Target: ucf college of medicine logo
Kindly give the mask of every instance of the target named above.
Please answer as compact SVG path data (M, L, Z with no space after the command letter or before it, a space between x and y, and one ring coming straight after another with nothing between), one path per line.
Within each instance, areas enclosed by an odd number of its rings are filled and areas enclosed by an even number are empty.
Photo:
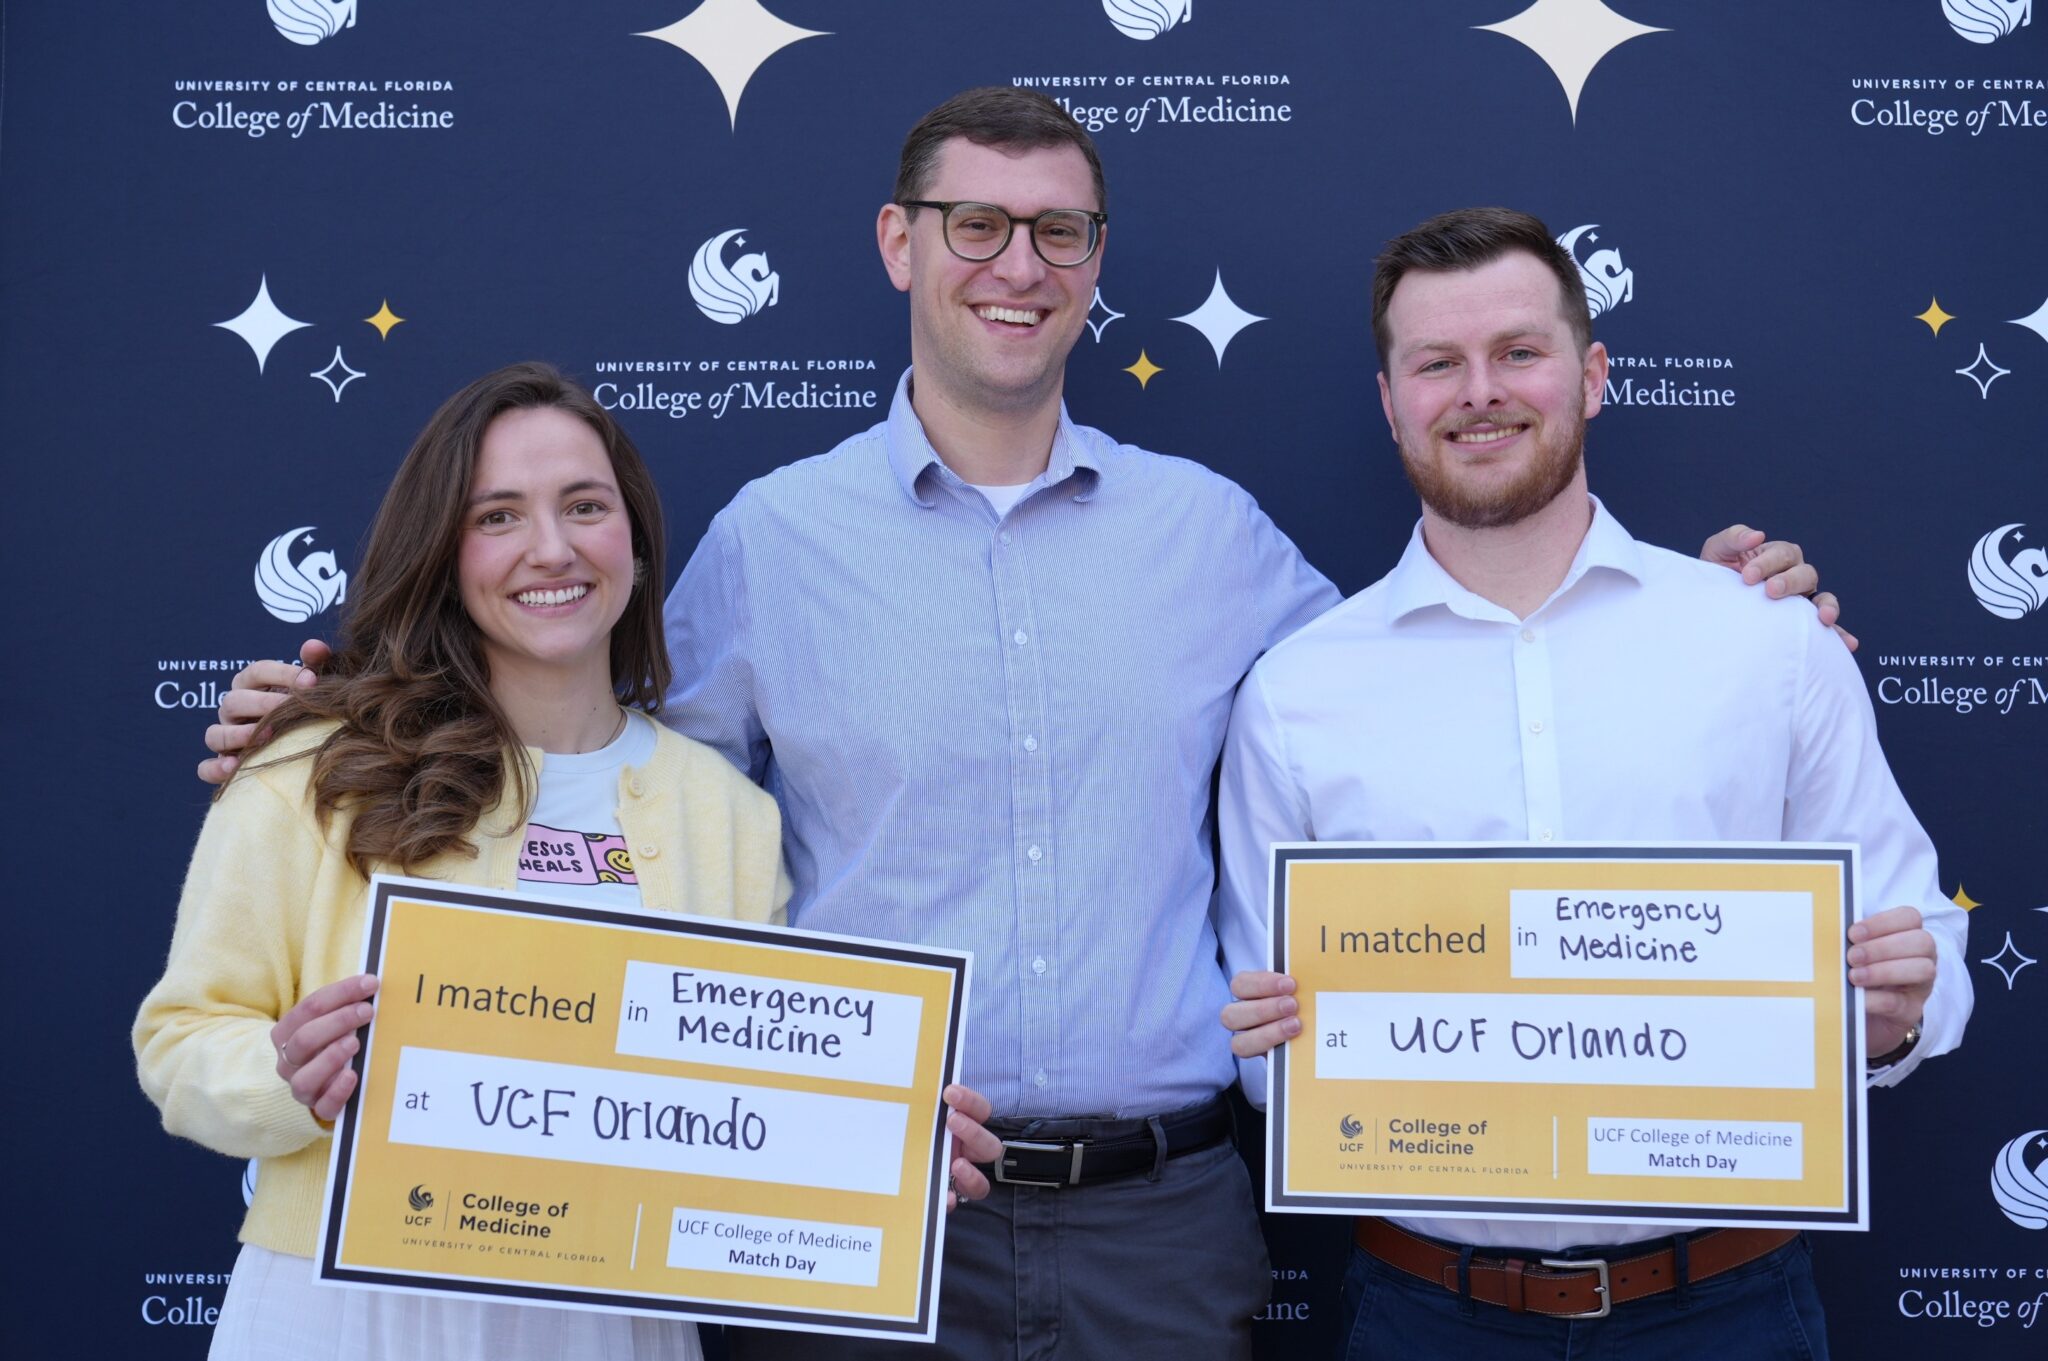
M2029 545L2025 525L2015 523L1995 529L1978 540L1970 556L1968 574L1971 588L1983 608L2001 619L2018 620L2040 609L2048 600L2048 549Z
M2048 1168L2048 1130L2037 1129L2023 1134L2006 1144L1998 1153L1991 1172L1992 1191L2000 1209L2013 1223L2032 1230L2048 1229L2048 1179L2044 1179L2044 1168Z
M1610 370L1603 402L1616 407L1681 408L1716 408L1736 406L1738 395L1733 383L1734 358L1726 354L1681 352L1677 345L1656 354L1629 351L1625 335L1621 341L1608 339ZM1599 318L1635 301L1635 274L1616 247L1603 245L1598 221L1574 227L1557 238L1558 244L1571 257L1578 271L1591 318Z
M318 44L347 28L355 27L357 0L267 0L267 12L279 34L294 44L309 46Z
M305 553L294 560L294 547L311 548L313 526L301 526L275 538L263 549L254 572L255 590L266 611L282 622L302 623L345 597L347 573L339 568L334 552L324 550Z
M1599 224L1588 224L1573 229L1557 239L1576 264L1586 293L1590 316L1596 319L1606 312L1633 299L1634 278L1632 270L1625 268L1618 250L1606 248L1591 252L1582 258L1578 243L1583 239L1589 245L1597 243L1599 239L1594 233Z
M1972 43L1990 44L2031 23L2033 0L1941 0L1942 13L1957 35Z
M1102 0L1103 8L1111 24L1121 33L1130 38L1148 42L1192 18L1192 0Z
M728 262L723 257L728 243L745 247L744 228L725 231L704 242L693 258L688 277L689 292L700 311L712 321L728 325L736 324L779 301L779 276L771 270L765 253L751 252Z

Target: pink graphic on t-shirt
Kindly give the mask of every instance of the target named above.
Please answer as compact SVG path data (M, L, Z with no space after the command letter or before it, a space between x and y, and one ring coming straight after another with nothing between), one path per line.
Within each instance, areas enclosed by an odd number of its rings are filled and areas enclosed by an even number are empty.
M557 829L533 822L526 829L518 873L520 881L585 885L598 884L638 884L624 838L613 835L594 835L578 831Z

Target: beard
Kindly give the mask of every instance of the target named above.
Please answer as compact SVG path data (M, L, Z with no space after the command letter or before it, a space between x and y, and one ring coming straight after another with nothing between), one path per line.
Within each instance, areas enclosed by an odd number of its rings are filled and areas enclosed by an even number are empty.
M1404 435L1400 445L1403 467L1409 481L1423 503L1441 519L1465 529L1490 529L1516 524L1542 510L1570 486L1581 465L1586 422L1582 403L1558 430L1541 434L1533 459L1509 482L1484 486L1467 479L1435 457L1438 439L1426 434L1419 449L1416 440Z

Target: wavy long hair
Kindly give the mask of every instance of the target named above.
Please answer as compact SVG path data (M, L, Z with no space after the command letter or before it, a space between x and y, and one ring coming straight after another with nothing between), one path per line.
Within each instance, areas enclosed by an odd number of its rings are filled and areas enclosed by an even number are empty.
M544 363L519 363L486 374L447 399L415 441L382 501L351 587L337 652L312 688L296 691L261 725L241 765L296 727L323 719L337 721L337 728L310 754L315 810L324 828L338 809L353 814L346 849L351 864L366 876L380 863L407 869L446 852L476 854L467 836L511 784L523 823L535 777L507 718L493 697L480 632L461 604L457 563L480 447L490 423L507 411L551 407L578 418L601 437L631 523L636 585L609 639L613 688L622 704L657 712L671 675L662 627L663 523L659 498L645 463L630 439L587 390Z

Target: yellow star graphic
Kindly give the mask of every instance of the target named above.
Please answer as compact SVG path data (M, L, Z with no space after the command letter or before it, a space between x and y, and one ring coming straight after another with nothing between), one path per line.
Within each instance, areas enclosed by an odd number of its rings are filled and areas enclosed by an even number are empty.
M1581 93L1594 68L1617 47L1630 40L1648 34L1669 31L1636 23L1608 9L1603 0L1536 0L1527 9L1503 22L1476 27L1504 35L1526 46L1547 64L1566 92L1574 125Z
M1143 390L1149 383L1150 379L1164 369L1150 361L1143 348L1136 362L1122 371L1131 373L1137 378Z
M829 35L789 24L767 10L756 0L707 0L683 18L663 28L635 35L667 42L692 57L713 77L727 104L732 125L736 128L737 110L746 86L762 65L783 48L810 37Z
M1931 298L1930 305L1924 312L1917 314L1915 319L1921 320L1929 326L1932 333L1938 336L1940 329L1949 321L1954 319L1953 315L1945 312L1940 306L1937 298Z
M1981 904L1969 898L1964 888L1959 882L1957 891L1951 900L1959 907L1966 911L1972 910Z
M362 320L379 330L380 340L387 339L391 329L406 320L390 310L388 299L382 302L377 312L371 316Z

